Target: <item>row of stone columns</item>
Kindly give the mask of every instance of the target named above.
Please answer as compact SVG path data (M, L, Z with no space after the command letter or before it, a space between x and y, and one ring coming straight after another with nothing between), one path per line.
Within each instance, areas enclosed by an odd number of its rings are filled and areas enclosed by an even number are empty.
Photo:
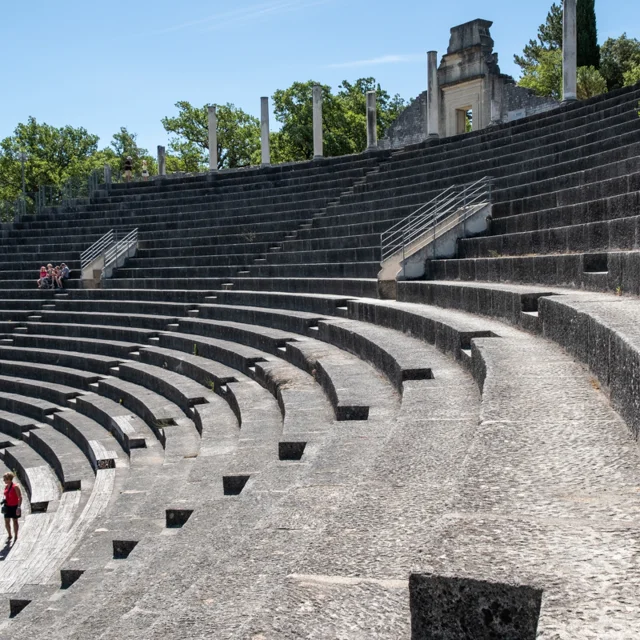
M324 157L323 148L323 127L322 116L323 102L322 89L321 85L314 85L312 92L313 142L313 153L315 159ZM369 150L377 148L377 116L376 91L368 91L366 97L367 133L367 146ZM261 165L270 165L270 147L269 102L268 97L261 97ZM217 154L217 118L215 106L209 106L208 111L209 161L209 171L216 171L218 159ZM160 163L160 149L162 149L162 157L164 162L164 147L158 147L158 157Z

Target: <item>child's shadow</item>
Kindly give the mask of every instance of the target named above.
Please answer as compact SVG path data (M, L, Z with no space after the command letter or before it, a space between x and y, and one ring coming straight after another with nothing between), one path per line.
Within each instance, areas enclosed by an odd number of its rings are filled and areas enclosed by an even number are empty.
M11 541L9 541L5 543L5 544L0 550L0 561L4 561L9 554L12 549L12 546Z

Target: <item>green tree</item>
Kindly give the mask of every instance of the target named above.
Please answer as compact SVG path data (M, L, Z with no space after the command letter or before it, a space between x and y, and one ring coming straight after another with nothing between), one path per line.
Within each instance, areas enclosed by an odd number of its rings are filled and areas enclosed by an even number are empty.
M67 126L58 128L44 123L38 123L34 117L29 117L26 123L18 124L13 135L0 141L0 199L15 199L21 192L21 170L20 153L26 153L25 172L26 192L35 192L40 185L61 185L70 178L87 176L96 167L94 157L97 152L98 136L88 133L86 129Z
M562 49L563 31L562 4L553 3L544 23L538 27L537 39L530 40L528 44L524 47L523 54L514 56L514 61L522 69L523 73L530 71L532 67L540 63L542 53Z
M537 39L532 40L524 47L523 54L514 56L514 61L525 73L541 62L542 53L550 51L561 50L563 45L563 3L553 3L543 24L538 27ZM577 52L578 66L592 66L598 69L600 64L600 49L597 42L597 30L595 8L595 0L577 0Z
M366 149L366 92L374 89L377 94L377 114L378 136L382 137L388 127L397 117L404 107L404 101L397 95L392 97L377 84L374 78L361 78L352 83L345 80L339 86L338 91L335 95L329 86L322 84L323 110L324 154L328 156L346 155L361 152ZM313 134L312 91L316 81L294 82L288 89L275 91L273 101L275 117L282 125L280 131L271 135L272 154L275 162L296 161L313 158Z
M640 65L640 41L634 38L628 38L625 32L619 38L608 38L603 44L601 48L601 58L600 71L606 80L609 91L625 86L625 74L631 72L635 67Z
M562 97L562 52L558 49L553 50L539 52L539 62L532 64L525 69L522 77L519 81L519 85L532 90L539 96L548 96L560 101Z
M561 50L553 50L540 52L540 62L527 69L520 80L519 85L530 89L540 96L547 96L558 100L562 100L562 87L563 79L562 56ZM606 81L599 71L593 67L579 67L577 71L577 98L583 100L605 92L607 88Z
M235 168L260 163L260 133L259 120L231 104L216 105L218 125L217 137L218 145L218 169ZM175 104L179 112L177 116L162 118L162 124L167 132L175 135L170 139L169 154L172 158L167 166L182 166L197 170L202 169L208 161L208 104L201 107L195 107L185 100Z
M640 83L640 64L639 64L624 73L624 86L631 86L635 84Z
M595 67L591 66L578 67L577 74L577 99L584 100L607 92L607 83L605 79Z
M577 63L578 67L593 67L598 70L600 64L600 48L597 41L597 29L595 9L595 0L577 0L576 16L577 28Z

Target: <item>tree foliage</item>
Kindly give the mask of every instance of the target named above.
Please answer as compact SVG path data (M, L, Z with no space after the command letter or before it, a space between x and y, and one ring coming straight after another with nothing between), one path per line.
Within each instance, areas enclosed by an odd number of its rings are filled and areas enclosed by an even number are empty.
M640 64L627 71L624 75L624 82L625 86L630 86L635 84L640 83Z
M608 89L613 90L633 83L629 81L634 77L630 75L625 78L625 74L632 72L635 67L640 66L640 41L634 38L628 38L625 32L619 38L608 38L603 44L601 48L601 63L600 70L607 82Z
M595 7L595 0L577 0L576 16L577 30L577 67L591 67L598 69L600 65L600 48L597 41L597 29Z
M562 50L563 44L563 3L554 3L551 7L543 24L538 27L537 39L530 40L524 48L522 55L515 55L514 60L524 73L540 63L544 52ZM577 0L577 66L592 66L598 69L600 64L600 48L597 42L597 29L595 9L595 0Z
M543 51L538 52L538 63L530 65L525 69L523 75L518 84L523 87L533 90L536 95L543 96L547 96L559 100L562 98L562 84L563 80L562 57L562 52L558 49Z
M21 168L20 153L26 153L25 170L26 192L35 192L39 185L58 185L70 178L86 175L96 167L96 156L99 138L81 127L64 126L59 128L43 123L38 123L34 117L29 117L26 123L18 124L13 134L0 142L0 199L15 199L21 192Z
M184 167L180 170L199 171L208 165L208 104L196 108L186 101L180 101L175 105L178 109L178 115L174 117L166 117L161 120L166 131L173 135L169 144L169 151L172 158L167 160L169 166ZM218 168L235 168L260 163L260 129L259 120L231 104L215 105L218 123L217 136Z
M562 54L561 50L541 51L539 63L530 67L519 81L519 85L533 90L537 95L551 97L557 100L562 100L563 79ZM593 67L579 67L577 71L577 98L583 100L607 92L607 84L605 79L599 71Z
M525 73L541 62L543 53L562 49L563 31L562 4L557 4L554 2L551 7L544 23L539 26L538 30L537 39L533 39L524 47L523 54L514 56L514 61L522 70Z
M577 99L584 100L607 92L607 83L605 79L595 67L591 66L578 67L577 74Z
M397 117L404 107L404 101L397 95L392 97L377 84L374 78L361 78L352 83L345 80L340 85L335 95L329 86L322 84L323 109L324 154L328 156L337 156L361 152L366 149L366 91L376 90L377 95L377 114L378 136L382 137L388 127ZM306 82L295 82L288 89L276 91L273 96L275 118L281 123L281 130L272 138L272 145L274 160L279 162L311 159L313 155L313 120L312 97L313 86L318 83L311 80Z

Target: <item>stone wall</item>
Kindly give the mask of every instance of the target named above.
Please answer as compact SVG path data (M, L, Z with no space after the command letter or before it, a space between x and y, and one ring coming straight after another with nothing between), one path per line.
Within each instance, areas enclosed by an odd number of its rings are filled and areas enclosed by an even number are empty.
M511 83L506 83L503 88L503 94L501 120L503 122L509 122L524 117L529 116L555 108L560 105L556 100L546 97L541 97L537 96L530 90Z
M427 92L425 91L412 101L410 105L405 108L396 120L387 130L384 138L380 139L378 145L382 149L390 149L399 148L424 141L427 137Z

